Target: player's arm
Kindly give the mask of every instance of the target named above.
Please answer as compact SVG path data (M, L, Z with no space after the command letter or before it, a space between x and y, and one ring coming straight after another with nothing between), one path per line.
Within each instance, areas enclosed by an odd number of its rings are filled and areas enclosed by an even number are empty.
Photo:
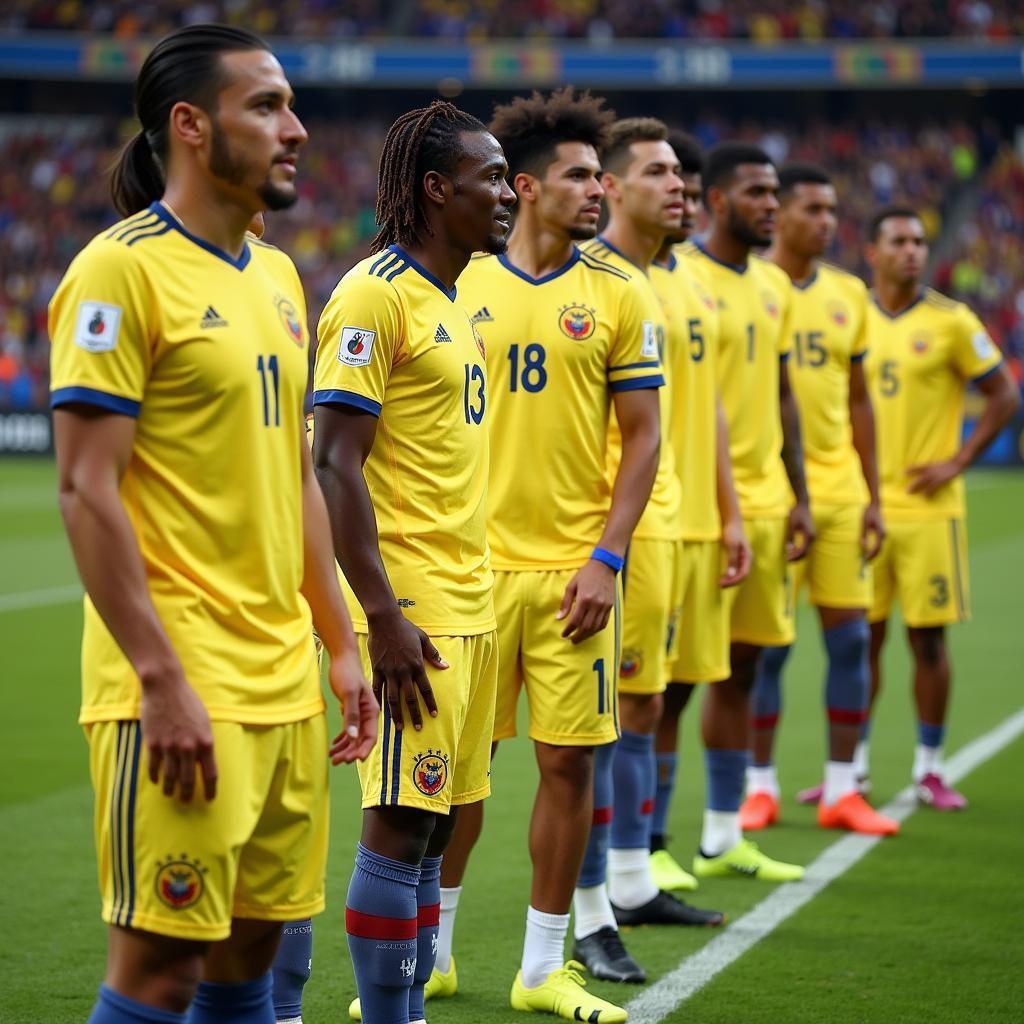
M783 438L781 456L795 499L795 504L790 512L787 527L786 547L787 561L797 561L804 557L814 537L814 530L805 475L799 415L796 399L790 384L786 358L781 358L779 369L780 408Z
M726 587L737 585L749 574L752 561L752 551L744 527L732 473L727 419L721 399L716 396L716 447L717 499L722 530L721 542L726 554L727 562L725 571L719 580L719 586Z
M367 757L376 742L379 706L370 691L363 673L351 621L337 578L328 516L322 492L314 474L309 448L301 435L304 568L301 590L310 606L316 631L329 655L329 683L342 708L345 727L329 748L332 764L346 763Z
M399 729L403 723L402 702L406 705L412 725L419 730L423 725L417 692L431 716L437 716L436 702L424 666L424 658L440 670L449 667L426 634L402 615L380 555L376 518L362 468L374 444L378 417L354 406L320 404L315 407L313 460L316 476L327 504L334 553L367 618L369 651L373 672L373 692L379 701L387 699L392 719Z
M184 670L149 595L142 553L118 489L132 456L136 420L83 403L61 405L54 414L60 507L80 577L96 609L139 677L141 688L141 728L148 752L149 777L155 784L163 774L163 792L171 797L177 788L181 801L189 802L194 793L197 762L202 774L206 799L215 798L217 773L210 719L201 699L185 678Z
M853 444L860 461L863 476L869 492L869 501L862 518L861 546L864 557L869 561L875 558L879 552L885 536L885 531L880 502L880 490L876 451L875 421L864 369L863 359L854 359L850 365L850 379L848 404L851 423Z

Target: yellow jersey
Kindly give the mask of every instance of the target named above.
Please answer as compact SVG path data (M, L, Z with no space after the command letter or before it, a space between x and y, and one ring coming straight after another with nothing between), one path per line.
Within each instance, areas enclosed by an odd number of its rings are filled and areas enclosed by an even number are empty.
M693 263L670 253L667 264L652 264L650 279L662 305L666 320L666 349L671 359L671 375L673 383L673 408L666 442L673 446L677 472L681 482L681 536L685 541L713 540L719 538L721 530L717 493L717 406L718 316L716 304L709 290L694 271Z
M671 356L667 349L665 313L646 271L636 266L600 236L584 248L587 253L631 275L635 287L642 292L649 311L643 316L654 324L656 351L661 362L665 384L658 393L661 430L661 443L657 473L648 502L633 534L637 539L678 540L681 536L681 511L682 493L680 481L676 470L674 449L671 443L673 404L673 383L671 377ZM622 438L614 414L610 425L608 447L608 473L611 480L615 478L621 459Z
M605 468L612 393L664 385L650 311L630 275L575 248L565 266L540 278L531 278L503 256L474 257L459 281L460 299L485 342L490 390L488 416L491 449L488 530L494 567L503 570L575 569L586 561L603 533L611 502L611 488Z
M379 417L375 441L363 469L376 517L380 554L398 604L411 621L432 635L474 635L495 629L485 515L488 451L485 418L489 417L484 348L456 294L396 245L357 264L342 278L320 317L314 379L314 405L348 406ZM357 631L367 632L367 620L342 573L342 584Z
M132 456L119 489L142 553L150 597L188 678L213 719L258 724L298 721L323 708L313 650L311 612L299 591L303 576L303 530L301 480L302 411L307 374L308 343L303 292L292 261L272 247L249 238L238 260L189 233L164 205L158 203L97 236L74 260L50 303L52 407L80 403L137 419ZM137 675L87 597L82 657L82 722L138 718L141 693Z
M882 499L886 518L905 520L945 519L965 515L963 477L952 479L931 498L908 492L910 467L947 460L955 455L961 444L964 398L967 384L997 370L1003 359L978 318L967 306L926 288L912 305L892 318L871 301L868 312L868 354L866 369L876 417Z
M790 381L799 407L807 484L812 503L865 505L869 494L853 440L849 406L850 371L852 363L863 359L867 351L866 325L868 300L867 288L859 278L827 264L819 264L806 285L793 284L790 325L793 354L788 364Z
M753 253L743 265L728 264L710 255L700 242L684 244L681 252L696 265L697 271L717 300L719 316L718 385L728 423L731 461L739 505L744 518L784 517L791 507L792 495L781 458L782 436L779 396L779 362L790 355L790 334L787 326L792 289L788 276L776 266Z

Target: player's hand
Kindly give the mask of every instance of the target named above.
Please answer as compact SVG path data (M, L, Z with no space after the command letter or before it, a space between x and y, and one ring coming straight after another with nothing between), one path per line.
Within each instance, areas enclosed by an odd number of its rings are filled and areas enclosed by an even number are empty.
M886 535L884 523L880 507L877 503L872 503L866 506L862 522L861 537L861 546L864 559L869 562L875 559L879 553Z
M805 557L815 536L815 531L809 505L805 503L798 503L790 510L787 525L785 551L787 562L793 562L798 561Z
M341 657L330 659L328 680L332 690L340 702L343 716L343 730L333 741L329 749L332 764L351 763L356 760L364 760L373 748L377 738L379 706L364 675L358 654L354 648L346 651Z
M142 686L140 721L143 739L147 747L149 779L154 783L162 782L163 794L172 798L177 790L180 801L190 803L195 791L197 764L202 775L205 797L209 802L216 794L218 771L214 754L213 734L207 709L196 692L186 681L179 668L174 675L148 680Z
M752 566L752 550L741 521L741 520L722 524L721 544L726 556L726 567L724 572L719 578L719 587L724 588L736 586L746 578Z
M412 726L419 731L422 727L422 714L419 704L420 696L431 718L437 716L437 705L424 665L425 661L442 670L449 667L427 635L396 610L385 617L369 621L368 647L373 674L372 678L373 696L381 703L386 699L393 723L400 730L404 724L402 705L406 706Z
M569 617L561 636L572 640L573 644L579 644L607 627L615 603L616 583L616 572L602 562L591 559L576 573L567 586L556 619L560 621Z
M907 469L907 473L911 480L907 491L912 494L919 493L929 499L942 487L962 472L962 466L956 458L925 465L912 466Z

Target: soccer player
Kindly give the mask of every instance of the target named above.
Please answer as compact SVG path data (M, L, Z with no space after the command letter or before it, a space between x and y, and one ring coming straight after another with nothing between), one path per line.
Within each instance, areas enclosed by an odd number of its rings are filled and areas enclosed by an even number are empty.
M96 800L96 841L109 951L106 977L90 1019L95 1024L174 1022L246 1024L273 1019L270 968L283 922L321 911L327 840L327 735L312 639L313 621L331 656L330 685L344 705L345 731L329 746L335 762L367 755L374 741L377 708L364 679L333 563L326 512L301 430L308 352L303 293L293 265L280 251L245 238L254 214L294 203L296 158L307 134L291 109L292 92L279 64L255 35L225 26L203 24L168 35L150 51L135 83L135 105L142 129L125 148L113 175L112 198L126 219L99 235L75 258L51 303L52 391L62 513L85 590L82 710Z
M871 595L869 563L877 554L884 538L874 440L874 419L863 366L866 349L867 289L859 279L820 260L835 238L837 193L825 170L810 164L790 164L779 170L781 206L773 244L766 257L786 272L794 286L789 324L795 359L790 359L790 377L799 407L816 538L806 558L793 567L794 595L805 578L821 623L828 664L825 686L829 751L817 808L821 826L887 836L898 831L898 823L872 809L858 790L853 759L866 713L869 689L869 630L866 617ZM747 797L741 808L741 826L746 830L763 829L778 819L779 787L771 752L781 705L781 673L789 647L766 648L753 697L753 745Z
M676 775L678 721L697 683L721 681L729 676L729 624L723 589L743 582L750 570L750 552L732 478L727 426L717 384L719 323L715 300L696 272L693 260L679 259L672 247L686 241L694 231L702 199L703 156L695 139L681 132L670 131L667 138L677 158L682 185L683 216L679 228L667 233L650 269L651 280L667 314L667 349L671 358L675 399L669 435L683 489L681 529L682 565L676 599L680 605L676 639L678 652L665 671L671 683L666 690L656 738L657 782L651 826L651 873L657 887L670 891L696 889L698 881L675 861L666 846L667 819Z
M881 210L871 220L866 256L873 272L873 299L868 316L868 380L878 424L882 507L889 532L874 567L874 600L869 614L871 637L872 701L881 685L880 656L894 599L900 600L914 663L914 694L918 719L918 738L912 772L920 801L941 811L966 808L966 799L944 781L942 755L951 673L944 628L969 616L964 486L961 474L985 449L1016 412L1021 398L1009 371L980 321L967 307L921 285L929 253L922 222L913 209L894 207ZM985 398L984 410L970 436L962 441L964 391L972 382Z
M548 1012L575 1020L624 1021L625 1011L586 992L574 964L563 965L570 906L592 820L592 774L595 749L614 741L618 733L616 670L619 658L620 574L629 541L656 478L659 444L658 390L663 383L654 334L653 312L631 276L582 252L574 243L595 237L600 210L599 156L612 115L600 99L568 90L520 99L496 108L491 126L509 158L511 181L520 200L507 256L474 259L465 275L462 299L483 337L488 359L491 454L488 531L496 572L500 671L494 737L497 742L515 736L518 695L525 688L529 706L529 728L541 774L528 835L533 872L521 966L510 993L513 1009ZM621 945L606 897L602 906L577 909L578 937L596 935L609 973L643 974ZM622 433L622 458L612 479L606 473L607 437L613 409ZM445 872L446 890L462 880Z
M433 970L438 915L440 863L459 806L487 797L497 669L497 638L485 520L488 396L483 345L457 296L456 281L475 251L503 252L514 196L505 181L507 168L500 145L481 122L443 101L399 116L386 135L379 169L378 224L371 255L342 277L320 319L314 382L314 460L329 511L335 547L364 662L382 702L380 738L370 758L361 767L363 829L347 897L346 926L362 1012L374 1024L406 1024L424 1019L423 989Z
M625 609L619 679L622 736L614 750L612 769L614 797L607 871L609 896L619 925L666 924L715 925L723 923L724 914L692 907L655 885L650 866L650 837L656 785L655 735L661 714L668 656L673 653L679 612L680 575L682 567L682 491L672 443L662 444L657 479L630 546L625 585ZM615 122L605 154L603 179L609 210L609 225L587 251L636 276L654 310L656 339L669 384L660 392L662 421L667 438L671 433L673 416L684 414L677 398L673 398L672 364L676 353L668 346L682 343L677 331L667 338L668 315L677 308L663 305L649 278L652 262L668 233L679 228L684 208L679 163L667 139L666 124L654 118L630 118ZM618 453L612 435L611 463ZM665 289L668 300L674 287Z
M729 444L736 489L753 556L751 572L742 583L725 591L731 626L730 677L706 688L702 725L708 785L702 834L693 872L699 877L737 874L776 882L802 878L802 867L773 860L742 836L739 814L750 741L750 696L762 647L791 643L793 630L787 563L804 557L814 534L804 473L798 411L788 380L790 281L781 269L750 252L771 242L778 208L778 177L769 157L758 146L728 141L712 149L706 159L703 186L712 221L707 238L685 249L717 300L719 313L719 382L728 424Z

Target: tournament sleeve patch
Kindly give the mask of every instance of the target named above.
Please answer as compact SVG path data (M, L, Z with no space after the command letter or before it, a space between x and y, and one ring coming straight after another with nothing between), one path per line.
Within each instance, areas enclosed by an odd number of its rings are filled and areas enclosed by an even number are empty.
M657 359L659 355L656 337L655 326L653 322L645 320L642 325L643 329L643 338L641 350L642 357Z
M96 353L111 351L116 347L123 311L121 307L107 303L87 300L80 303L74 338L76 344L87 351Z
M377 332L368 329L355 327L343 327L341 334L338 356L338 361L348 366L363 366L369 363Z
M975 334L972 339L973 348L978 357L983 360L991 358L996 352L994 344L989 336L986 332L982 331Z

